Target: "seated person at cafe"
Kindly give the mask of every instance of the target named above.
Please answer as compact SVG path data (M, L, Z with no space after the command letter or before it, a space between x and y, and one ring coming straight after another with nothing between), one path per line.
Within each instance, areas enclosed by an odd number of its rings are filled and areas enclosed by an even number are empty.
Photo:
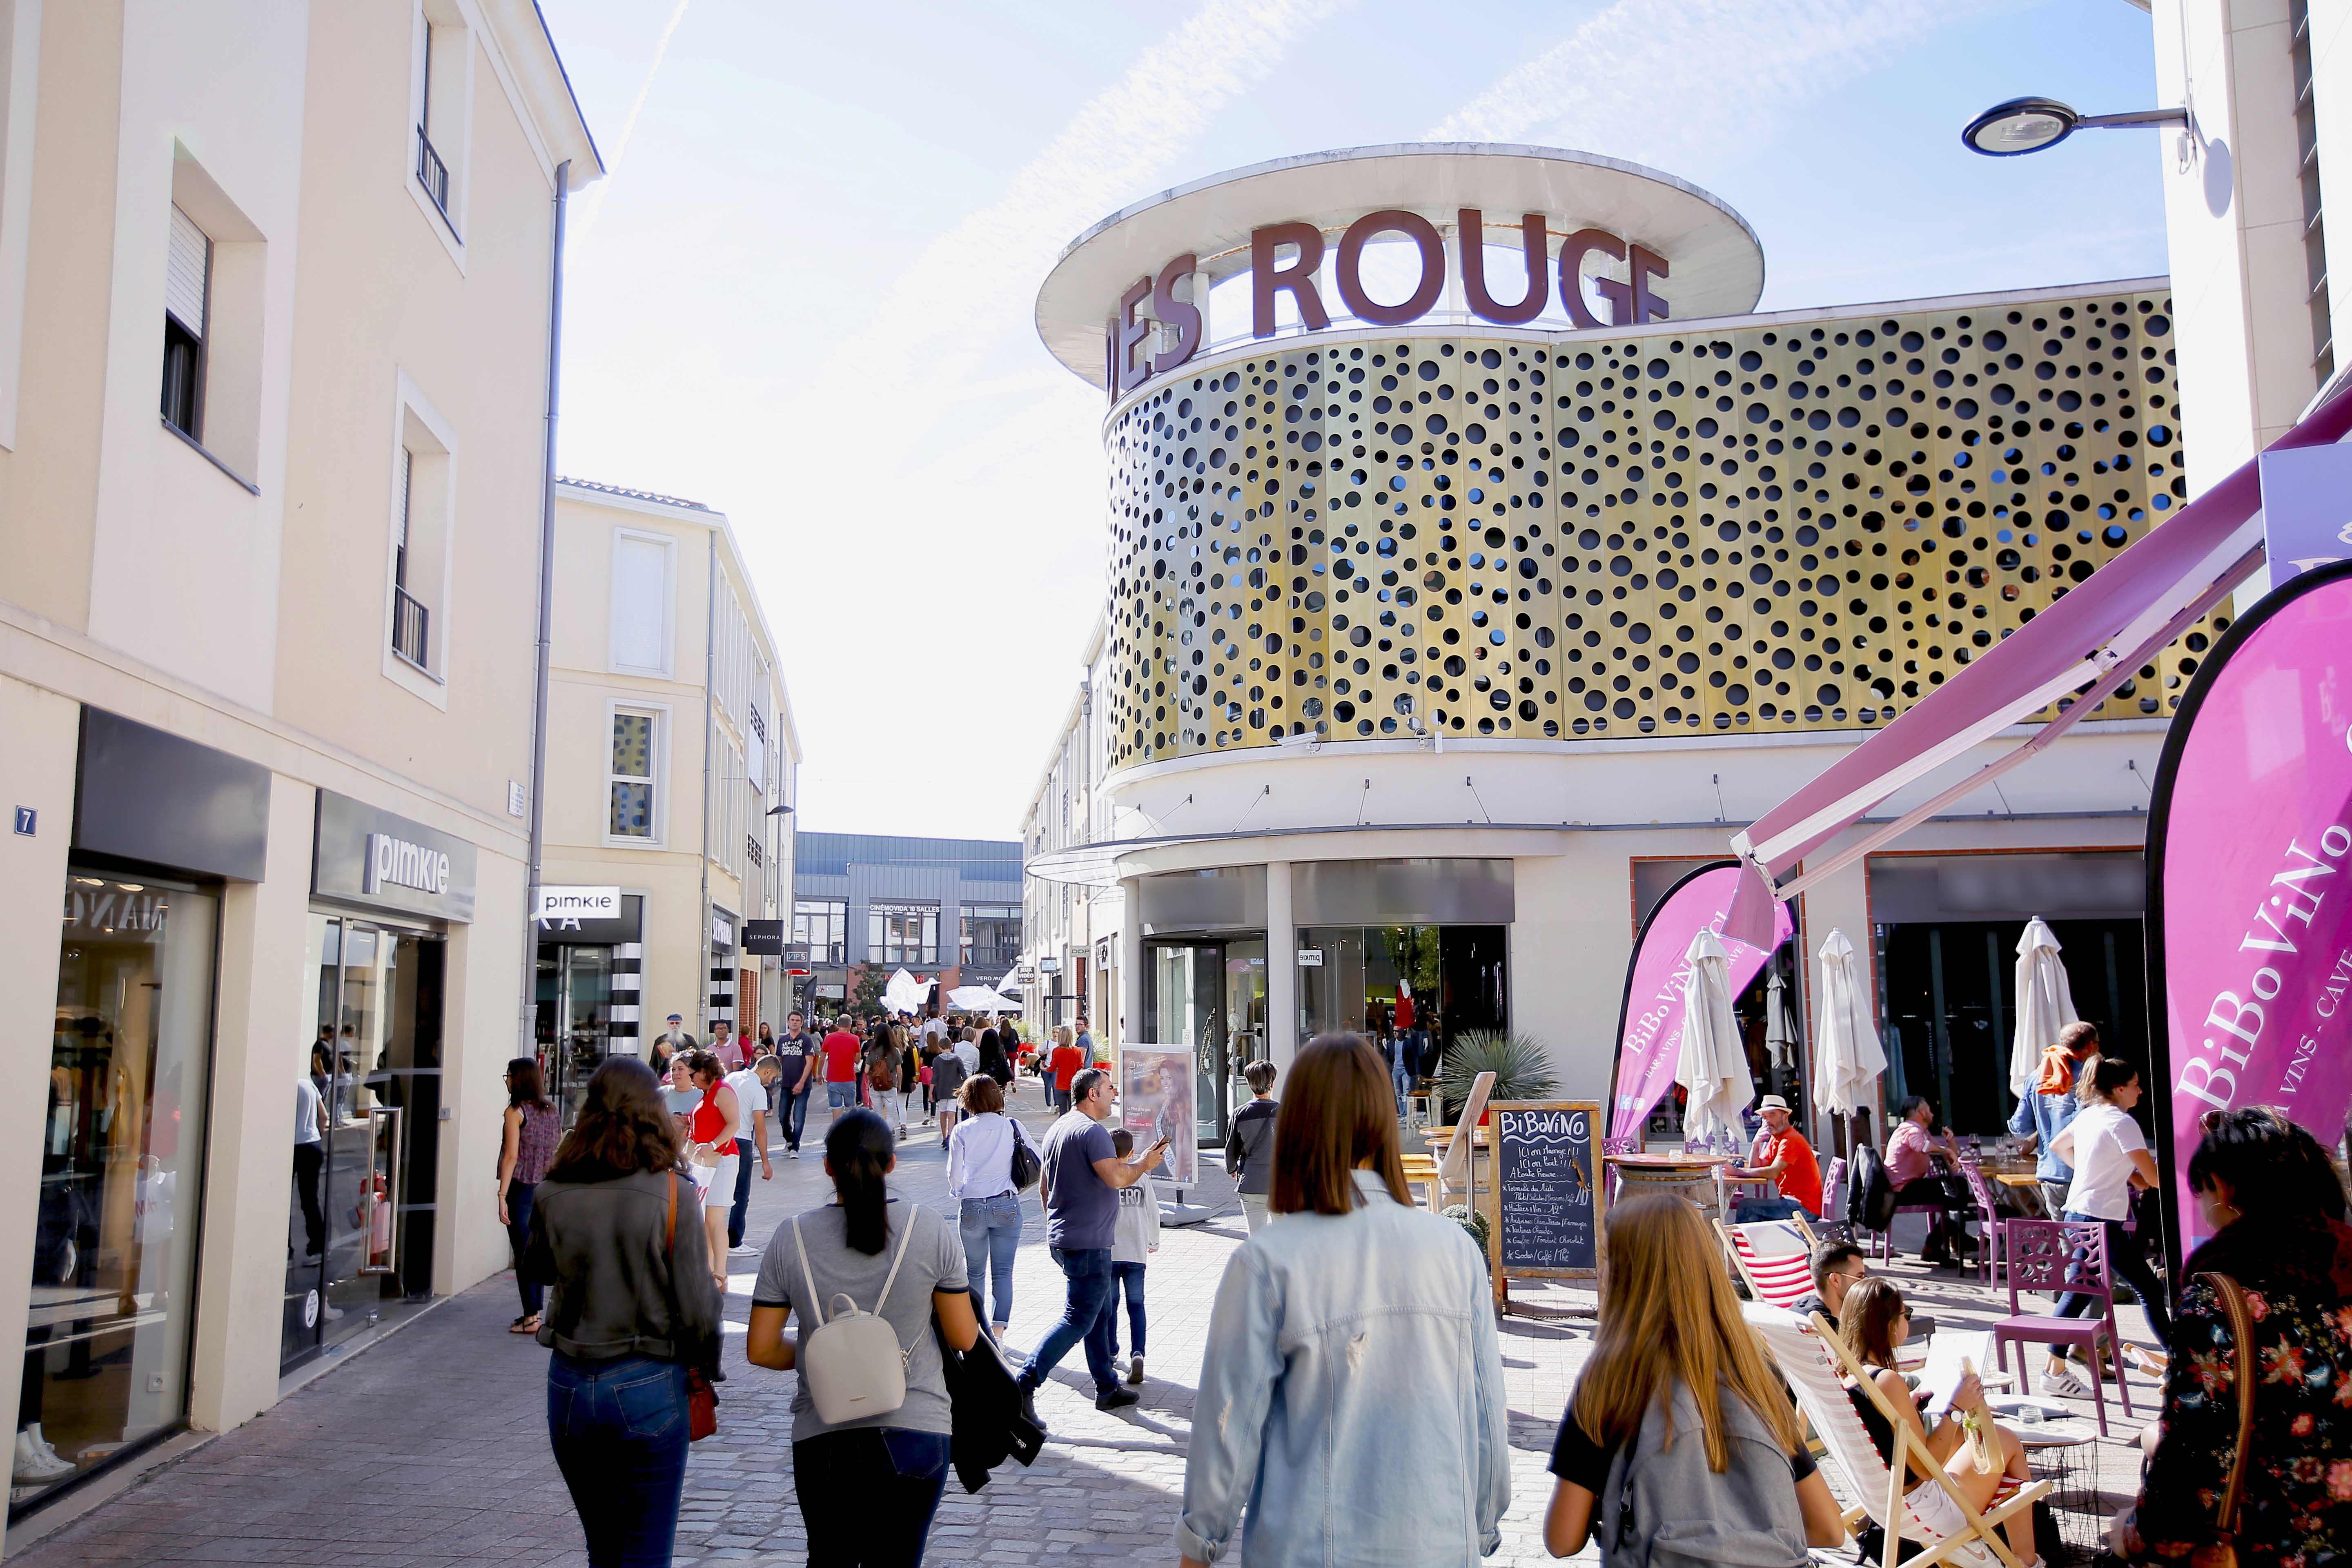
M1803 1319L1817 1313L1825 1318L1833 1329L1839 1327L1839 1312L1853 1287L1867 1277L1866 1255L1862 1247L1852 1241L1831 1239L1817 1245L1810 1262L1814 1291L1792 1303L1790 1310Z
M1885 1172L1898 1205L1936 1205L1942 1211L1934 1215L1920 1261L1935 1266L1957 1266L1962 1253L1974 1252L1977 1244L1965 1231L1965 1219L1974 1214L1974 1202L1963 1177L1957 1171L1960 1157L1957 1140L1948 1130L1943 1131L1940 1146L1932 1141L1929 1131L1935 1122L1935 1107L1922 1096L1908 1096L1898 1108L1899 1120L1884 1154ZM1932 1168L1937 1159L1951 1167L1939 1172Z
M1766 1095L1757 1103L1763 1125L1750 1152L1750 1164L1728 1168L1724 1173L1727 1179L1772 1181L1778 1192L1775 1196L1742 1199L1735 1204L1733 1216L1735 1224L1785 1219L1801 1215L1808 1220L1819 1219L1822 1205L1822 1183L1816 1157L1808 1141L1794 1128L1789 1102L1778 1095Z

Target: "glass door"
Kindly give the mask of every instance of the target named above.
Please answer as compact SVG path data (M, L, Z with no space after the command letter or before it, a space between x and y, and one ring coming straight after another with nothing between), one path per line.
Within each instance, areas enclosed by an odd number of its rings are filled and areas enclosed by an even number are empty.
M310 918L306 984L314 987L317 1034L304 1077L294 1085L295 1138L280 1361L289 1365L380 1321L385 1304L429 1286L434 1160L436 1152L443 943L436 937L314 912Z
M541 944L538 963L536 1046L547 1093L558 1104L563 1128L570 1128L589 1079L611 1049L612 951L609 947Z

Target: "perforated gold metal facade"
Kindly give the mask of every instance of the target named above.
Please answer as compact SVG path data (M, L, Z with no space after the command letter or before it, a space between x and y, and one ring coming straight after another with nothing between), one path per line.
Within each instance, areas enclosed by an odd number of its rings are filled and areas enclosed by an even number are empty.
M2168 295L2159 288L1976 300L1961 305L1671 324L1607 333L1336 332L1190 367L1115 412L1105 427L1111 481L1115 766L1318 734L1330 741L1423 733L1556 740L1880 726L2162 520L2185 496ZM2097 718L2170 713L2216 624L2201 625L2106 702Z

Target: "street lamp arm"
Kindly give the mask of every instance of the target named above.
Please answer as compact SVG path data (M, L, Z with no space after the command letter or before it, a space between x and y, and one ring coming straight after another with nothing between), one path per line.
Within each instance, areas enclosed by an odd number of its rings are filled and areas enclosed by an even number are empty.
M2187 110L2181 106L2169 109L2151 110L2084 117L2076 121L2076 128L2136 128L2167 126L2187 127L2189 121Z

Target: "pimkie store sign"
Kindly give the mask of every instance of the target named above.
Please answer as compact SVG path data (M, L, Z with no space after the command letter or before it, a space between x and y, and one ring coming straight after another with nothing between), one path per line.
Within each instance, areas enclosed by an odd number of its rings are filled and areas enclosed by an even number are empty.
M1489 279L1483 211L1462 207L1455 230L1462 302L1475 318L1500 326L1523 326L1537 319L1556 295L1571 325L1580 331L1669 319L1669 303L1651 285L1670 276L1669 259L1643 246L1594 226L1566 234L1553 257L1549 219L1540 213L1525 214L1518 226L1524 281L1508 302L1496 299ZM1406 209L1383 209L1359 217L1342 231L1331 260L1330 283L1347 314L1370 326L1401 326L1423 319L1444 299L1449 278L1446 239L1428 218ZM1114 402L1191 361L1205 343L1205 279L1196 253L1184 253L1137 280L1121 294L1105 337L1106 384ZM1333 320L1318 278L1327 257L1326 231L1312 223L1293 220L1253 228L1247 247L1252 290L1251 336L1261 341L1277 333L1277 300L1287 295L1299 321L1309 331L1325 331ZM1363 250L1382 236L1400 236L1413 247L1417 263L1416 281L1405 300L1391 305L1373 300L1363 280ZM1626 277L1585 276L1588 258L1623 264ZM1587 285L1610 311L1606 324L1594 313Z

